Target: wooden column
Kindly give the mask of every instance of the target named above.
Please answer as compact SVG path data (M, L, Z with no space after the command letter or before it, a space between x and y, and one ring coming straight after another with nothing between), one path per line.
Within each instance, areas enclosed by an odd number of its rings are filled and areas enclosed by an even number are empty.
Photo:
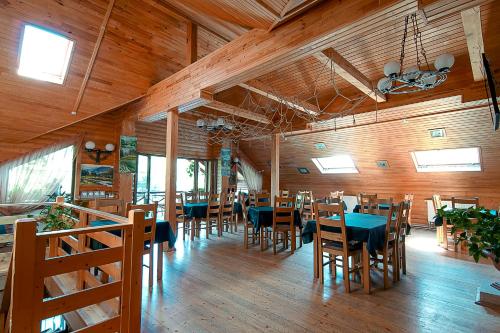
M130 173L119 173L119 198L125 203L129 202L133 202L134 194L133 195L134 178L134 174ZM120 134L117 139L118 145L120 142L120 136L135 136L135 129L136 119L124 119L122 123ZM116 152L116 157L119 165L119 147L117 147Z
M279 134L272 134L271 157L271 202L274 207L274 199L276 195L279 195L279 158L280 160L279 152L280 138Z
M187 21L187 34L186 45L187 49L186 66L187 66L197 61L197 25L189 21L188 23Z
M179 113L177 109L169 110L167 117L166 144L166 173L165 196L165 216L172 226L174 232L176 232L177 227L175 222L176 218L176 207L175 203L176 187L176 174L178 139L178 123Z

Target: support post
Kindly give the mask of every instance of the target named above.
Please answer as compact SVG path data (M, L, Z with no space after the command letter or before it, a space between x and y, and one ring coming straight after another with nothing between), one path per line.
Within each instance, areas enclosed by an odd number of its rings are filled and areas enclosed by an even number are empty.
M133 190L134 186L134 173L119 173L119 197L124 203L133 202L134 198ZM122 122L120 134L118 138L118 142L120 142L120 136L136 136L136 120L132 118L133 119L124 119ZM119 158L119 152L116 153L116 158Z
M186 45L187 49L186 66L187 66L197 61L197 25L190 21L188 21L187 24L187 34Z
M176 206L175 202L176 190L176 173L177 157L178 135L178 122L179 114L178 109L169 110L167 117L166 144L166 170L165 203L165 215L170 223L175 233L177 231L176 218Z
M279 134L272 134L272 138L271 153L271 202L274 207L274 200L276 195L279 195L279 162L280 158L279 153L280 138Z

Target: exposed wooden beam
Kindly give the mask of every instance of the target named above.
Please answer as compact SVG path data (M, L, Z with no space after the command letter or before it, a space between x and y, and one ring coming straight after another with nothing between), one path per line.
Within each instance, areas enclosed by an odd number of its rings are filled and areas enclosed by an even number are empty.
M239 107L224 103L219 101L213 100L206 104L205 107L215 110L243 118L244 118L265 124L270 124L271 122L266 116L247 110L243 109Z
M176 179L177 171L176 167L177 163L178 143L178 130L179 114L178 110L170 110L167 118L166 139L166 156L165 201L165 214L169 221L176 221ZM175 233L177 229L177 224L174 222L170 223Z
M380 102L385 102L386 98L384 94L374 89L371 81L331 47L315 54L315 58L323 64L330 66L330 62L332 62L336 73L345 80L371 98Z
M420 0L418 4L419 9L423 12L427 21L431 22L435 20L441 19L455 13L494 1L495 0Z
M189 103L194 99L193 95L204 89L214 94L222 91L325 49L335 41L347 35L351 36L363 26L375 27L394 10L398 10L400 16L415 10L416 3L401 2L394 0L381 1L377 0L352 0L339 2L324 2L305 13L300 20L294 20L269 32L254 29L201 59L158 83L149 89L144 107L140 112L140 117L144 118Z
M273 16L277 19L281 18L280 17L280 13L275 10L264 1L262 0L255 0L255 3L264 10Z
M279 195L279 187L280 169L279 171L280 165L280 134L272 134L271 137L271 184L271 206L274 206L275 196Z
M87 86L88 81L92 72L100 47L102 41L109 21L110 16L114 6L115 0L110 0L105 15L101 24L99 33L90 59L82 82L75 102L71 114L76 115L78 110L81 103L82 98Z
M306 0L301 4L293 8L290 7L294 1L290 0L285 7L282 12L279 18L270 26L269 31L297 16L303 13L314 6L318 4L324 0Z
M477 6L461 12L462 22L467 42L469 56L473 73L474 81L481 81L485 79L482 69L482 53L484 53L484 47L481 23L480 7Z
M239 86L255 93L263 96L270 99L284 104L291 108L307 113L314 115L318 114L320 110L317 106L306 102L295 103L284 98L276 95L267 91L263 90L264 88L257 86L254 81L250 84L244 83L240 83Z
M186 60L186 64L189 65L195 62L196 62L197 58L198 58L197 53L197 25L190 21L188 21L187 24L187 32L186 49L186 53L187 57Z

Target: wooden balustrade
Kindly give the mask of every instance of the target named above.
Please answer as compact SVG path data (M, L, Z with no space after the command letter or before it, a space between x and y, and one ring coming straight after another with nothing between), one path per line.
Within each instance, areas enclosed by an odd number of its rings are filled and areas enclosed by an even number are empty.
M12 266L12 280L10 300L10 317L4 328L6 332L40 332L42 320L62 314L73 331L82 332L140 332L141 319L142 259L145 213L141 210L130 210L128 218L60 202L56 203L71 208L78 217L75 229L37 233L37 221L33 219L21 219L16 221ZM89 216L119 222L116 224L97 227L89 227ZM109 276L109 280L100 280L93 272L98 271ZM96 249L91 244L102 244L104 248ZM103 318L95 313L106 314Z

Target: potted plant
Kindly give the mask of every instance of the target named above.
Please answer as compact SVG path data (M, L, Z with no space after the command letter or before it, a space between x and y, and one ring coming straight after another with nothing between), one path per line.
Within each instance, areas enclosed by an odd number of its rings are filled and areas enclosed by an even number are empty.
M41 211L39 215L36 219L41 223L41 227L42 231L51 231L71 229L75 225L75 221L71 218L72 214L72 210L69 208L57 204L55 205L47 206Z
M496 269L500 270L500 218L483 207L476 208L445 210L446 206L438 210L438 216L445 218L452 227L451 232L461 231L457 242L463 241L468 245L469 253L477 263L480 257L489 258L493 263Z

